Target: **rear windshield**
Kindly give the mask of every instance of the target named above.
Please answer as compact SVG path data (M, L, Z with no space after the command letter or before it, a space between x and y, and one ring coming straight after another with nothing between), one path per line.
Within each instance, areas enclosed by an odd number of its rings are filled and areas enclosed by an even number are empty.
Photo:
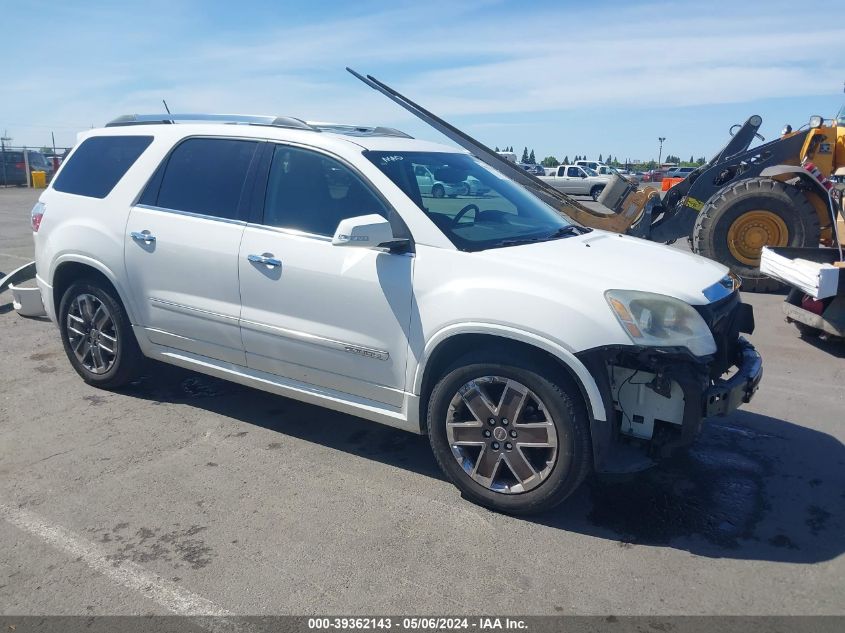
M53 185L54 190L95 198L106 197L153 140L153 136L102 136L87 139L75 150L59 174Z

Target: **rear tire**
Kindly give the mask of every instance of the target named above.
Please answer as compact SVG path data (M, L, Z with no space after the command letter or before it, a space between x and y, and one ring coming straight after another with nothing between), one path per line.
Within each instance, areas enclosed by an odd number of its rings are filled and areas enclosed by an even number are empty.
M65 351L72 366L87 384L105 389L116 389L129 383L139 375L143 364L143 358L126 312L115 292L109 285L98 279L83 279L73 283L64 293L60 302L58 322Z
M435 386L428 401L427 418L429 439L437 462L445 474L470 501L494 510L510 514L529 514L549 509L560 503L577 489L591 469L592 453L587 416L580 390L553 365L518 355L503 356L489 352L475 352L465 356L454 363ZM485 402L477 393L482 393L487 399L485 405L475 405L475 414L466 402Z
M431 194L435 198L443 198L445 195L445 190L443 186L439 184L432 186Z
M759 272L759 260L762 246L818 246L820 238L820 227L818 215L809 200L795 187L767 178L752 178L735 183L719 192L705 204L698 217L693 232L693 251L725 265L741 278L743 290L754 292L771 292L780 288L781 284Z

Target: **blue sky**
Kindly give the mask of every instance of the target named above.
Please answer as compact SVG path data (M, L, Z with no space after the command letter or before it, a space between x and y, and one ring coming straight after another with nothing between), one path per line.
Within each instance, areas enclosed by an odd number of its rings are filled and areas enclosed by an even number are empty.
M538 157L582 154L647 159L657 158L658 136L667 137L663 153L709 157L725 143L729 126L757 113L764 117L762 133L771 139L786 122L799 127L814 113L832 117L845 101L845 23L827 2L806 19L803 5L775 0L673 2L589 0L545 2L445 1L411 2L287 2L147 1L140 3L0 0L4 45L4 74L0 97L0 126L17 144L46 145L53 130L59 145L73 144L76 132L129 112L161 112L164 97L173 111L285 114L308 119L395 126L421 137L438 140L438 134L343 71L347 65L383 80L487 144L534 148Z

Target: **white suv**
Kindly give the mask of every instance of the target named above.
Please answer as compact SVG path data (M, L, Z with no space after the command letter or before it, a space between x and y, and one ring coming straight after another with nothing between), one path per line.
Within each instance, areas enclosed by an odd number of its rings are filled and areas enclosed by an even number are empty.
M435 456L446 475L474 502L510 513L538 511L567 498L590 471L633 471L694 438L704 417L727 413L752 397L761 376L760 356L738 334L754 327L750 307L743 305L725 266L642 240L576 226L518 185L463 151L414 139L393 129L313 124L290 118L167 115L125 117L84 134L32 211L38 281L46 311L57 324L71 365L87 383L109 389L123 386L143 370L143 356L429 436ZM422 197L414 170L418 165L434 166L450 183L476 178L489 192L476 200Z

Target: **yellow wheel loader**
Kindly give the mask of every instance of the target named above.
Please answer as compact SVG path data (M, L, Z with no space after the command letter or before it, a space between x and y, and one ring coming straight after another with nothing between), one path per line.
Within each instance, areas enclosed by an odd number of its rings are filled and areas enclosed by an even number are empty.
M793 247L811 247L834 244L836 213L823 180L845 164L845 108L836 119L826 121L820 116L812 116L808 124L794 131L788 125L780 138L750 148L755 138L765 141L758 133L762 120L757 114L731 129L732 136L722 151L662 195L654 188L638 189L637 185L620 176L614 176L597 199L608 209L605 213L584 206L540 179L501 157L497 153L373 77L361 75L347 67L354 76L400 105L494 168L503 172L579 224L669 244L686 237L695 252L724 264L742 279L743 289L751 291L770 291L780 286L779 282L761 273L759 269L762 246Z

